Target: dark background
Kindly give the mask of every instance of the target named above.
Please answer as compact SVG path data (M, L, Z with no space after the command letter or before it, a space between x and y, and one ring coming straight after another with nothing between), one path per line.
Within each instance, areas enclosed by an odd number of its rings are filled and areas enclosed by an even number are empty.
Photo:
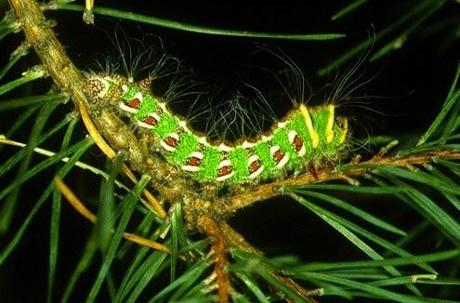
M57 21L56 30L69 55L81 69L91 68L96 60L114 52L113 33L118 33L122 44L125 37L158 43L160 37L166 52L181 59L184 69L190 70L198 92L210 91L210 106L218 106L239 93L252 95L243 83L248 82L262 91L273 110L281 117L292 107L292 103L282 92L281 87L265 69L274 73L286 68L279 59L265 51L260 51L263 47L283 53L297 64L313 89L307 96L312 104L321 103L331 90L327 84L333 84L337 75L343 75L356 63L356 59L323 77L317 76L317 71L346 50L385 28L410 8L397 1L371 1L347 17L335 22L329 18L349 1L284 1L280 4L224 2L190 1L185 4L180 1L97 1L96 4L209 27L282 33L343 33L348 36L339 40L321 41L293 41L213 36L184 32L128 22L96 15L95 26L82 24L81 13L62 11L47 14ZM458 15L459 5L452 1L415 31L401 48L375 62L365 62L354 77L362 76L357 83L372 80L354 93L354 97L365 97L367 109L353 108L353 102L344 102L343 113L352 116L353 132L357 138L380 135L396 136L404 144L418 138L436 115L449 89L459 57L459 42L447 44L451 28L428 35L429 24ZM365 256L325 223L302 207L285 198L261 203L240 212L231 220L231 224L245 235L249 241L270 255L291 254L299 255L305 261L333 261L365 259ZM49 203L35 219L24 239L10 259L0 270L0 302L43 302L46 292L49 240ZM80 256L83 245L92 227L64 203L62 208L60 248L57 277L58 295ZM421 219L410 208L399 201L373 197L369 198L344 197L358 206L384 218L402 228L409 228ZM53 176L50 171L24 187L15 223L10 234L0 238L0 246L6 245L43 188ZM76 176L76 190L91 203L98 197L92 190L98 187L98 179L83 172ZM185 99L171 106L184 115L193 101ZM425 240L413 247L413 251L428 252L433 242ZM2 41L2 56L16 46L13 38ZM93 162L104 166L104 158L94 149L91 153ZM87 293L86 284L90 285L94 278L90 277L80 284L83 299ZM204 121L196 121L196 128L205 130ZM370 51L378 50L383 44L378 40ZM0 123L2 132L7 129L8 119ZM72 110L72 104L59 108L64 112ZM329 298L320 302L338 302ZM43 81L43 87L49 86L49 82Z

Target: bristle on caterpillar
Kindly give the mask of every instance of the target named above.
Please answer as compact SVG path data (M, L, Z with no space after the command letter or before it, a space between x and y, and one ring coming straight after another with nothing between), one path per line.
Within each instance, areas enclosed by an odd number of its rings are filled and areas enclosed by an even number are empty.
M282 177L292 173L296 174L308 171L309 166L318 165L326 160L330 162L340 158L347 144L348 122L346 118L335 116L335 106L331 104L311 107L301 104L291 111L269 131L254 138L231 144L227 143L216 144L203 135L190 129L186 122L172 113L161 98L156 96L142 83L133 82L122 76L116 76L96 74L87 74L87 80L94 102L102 101L115 107L126 116L129 116L138 127L140 132L153 135L153 139L150 150L158 152L171 164L181 169L186 175L199 182L207 182L236 184L249 182L256 183Z

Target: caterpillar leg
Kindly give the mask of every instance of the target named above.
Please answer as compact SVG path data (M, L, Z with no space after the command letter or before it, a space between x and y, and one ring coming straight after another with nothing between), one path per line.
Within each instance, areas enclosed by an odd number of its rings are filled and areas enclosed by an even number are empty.
M318 171L316 167L313 163L310 163L308 166L308 170L311 174L317 181L318 178Z

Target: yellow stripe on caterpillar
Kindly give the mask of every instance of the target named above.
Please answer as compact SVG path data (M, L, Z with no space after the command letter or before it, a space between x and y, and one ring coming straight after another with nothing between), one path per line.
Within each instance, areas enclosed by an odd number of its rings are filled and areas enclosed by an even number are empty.
M319 136L317 132L314 129L313 125L312 120L308 111L308 110L305 105L301 104L299 108L300 111L304 118L305 122L309 135L310 136L313 148L314 148L318 147L319 143Z
M335 112L334 114L334 109L335 109L334 105L327 105L328 116L325 133L326 137L326 141L327 143L331 143L333 141L334 137L334 131L333 131Z

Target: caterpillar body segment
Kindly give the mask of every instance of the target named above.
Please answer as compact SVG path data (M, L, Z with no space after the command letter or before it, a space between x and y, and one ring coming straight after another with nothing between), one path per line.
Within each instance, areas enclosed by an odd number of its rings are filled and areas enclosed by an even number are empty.
M142 131L153 135L152 149L159 153L171 164L179 168L188 176L199 182L229 183L234 184L249 182L256 183L285 176L289 173L299 173L307 171L309 165L338 159L346 146L347 136L349 132L347 118L335 116L335 106L331 104L311 107L301 104L290 112L269 131L254 138L231 144L225 143L215 144L209 141L205 136L190 129L185 121L172 113L161 99L153 95L145 86L118 75L88 74L87 81L94 101L108 102L117 107L124 115L128 115Z

